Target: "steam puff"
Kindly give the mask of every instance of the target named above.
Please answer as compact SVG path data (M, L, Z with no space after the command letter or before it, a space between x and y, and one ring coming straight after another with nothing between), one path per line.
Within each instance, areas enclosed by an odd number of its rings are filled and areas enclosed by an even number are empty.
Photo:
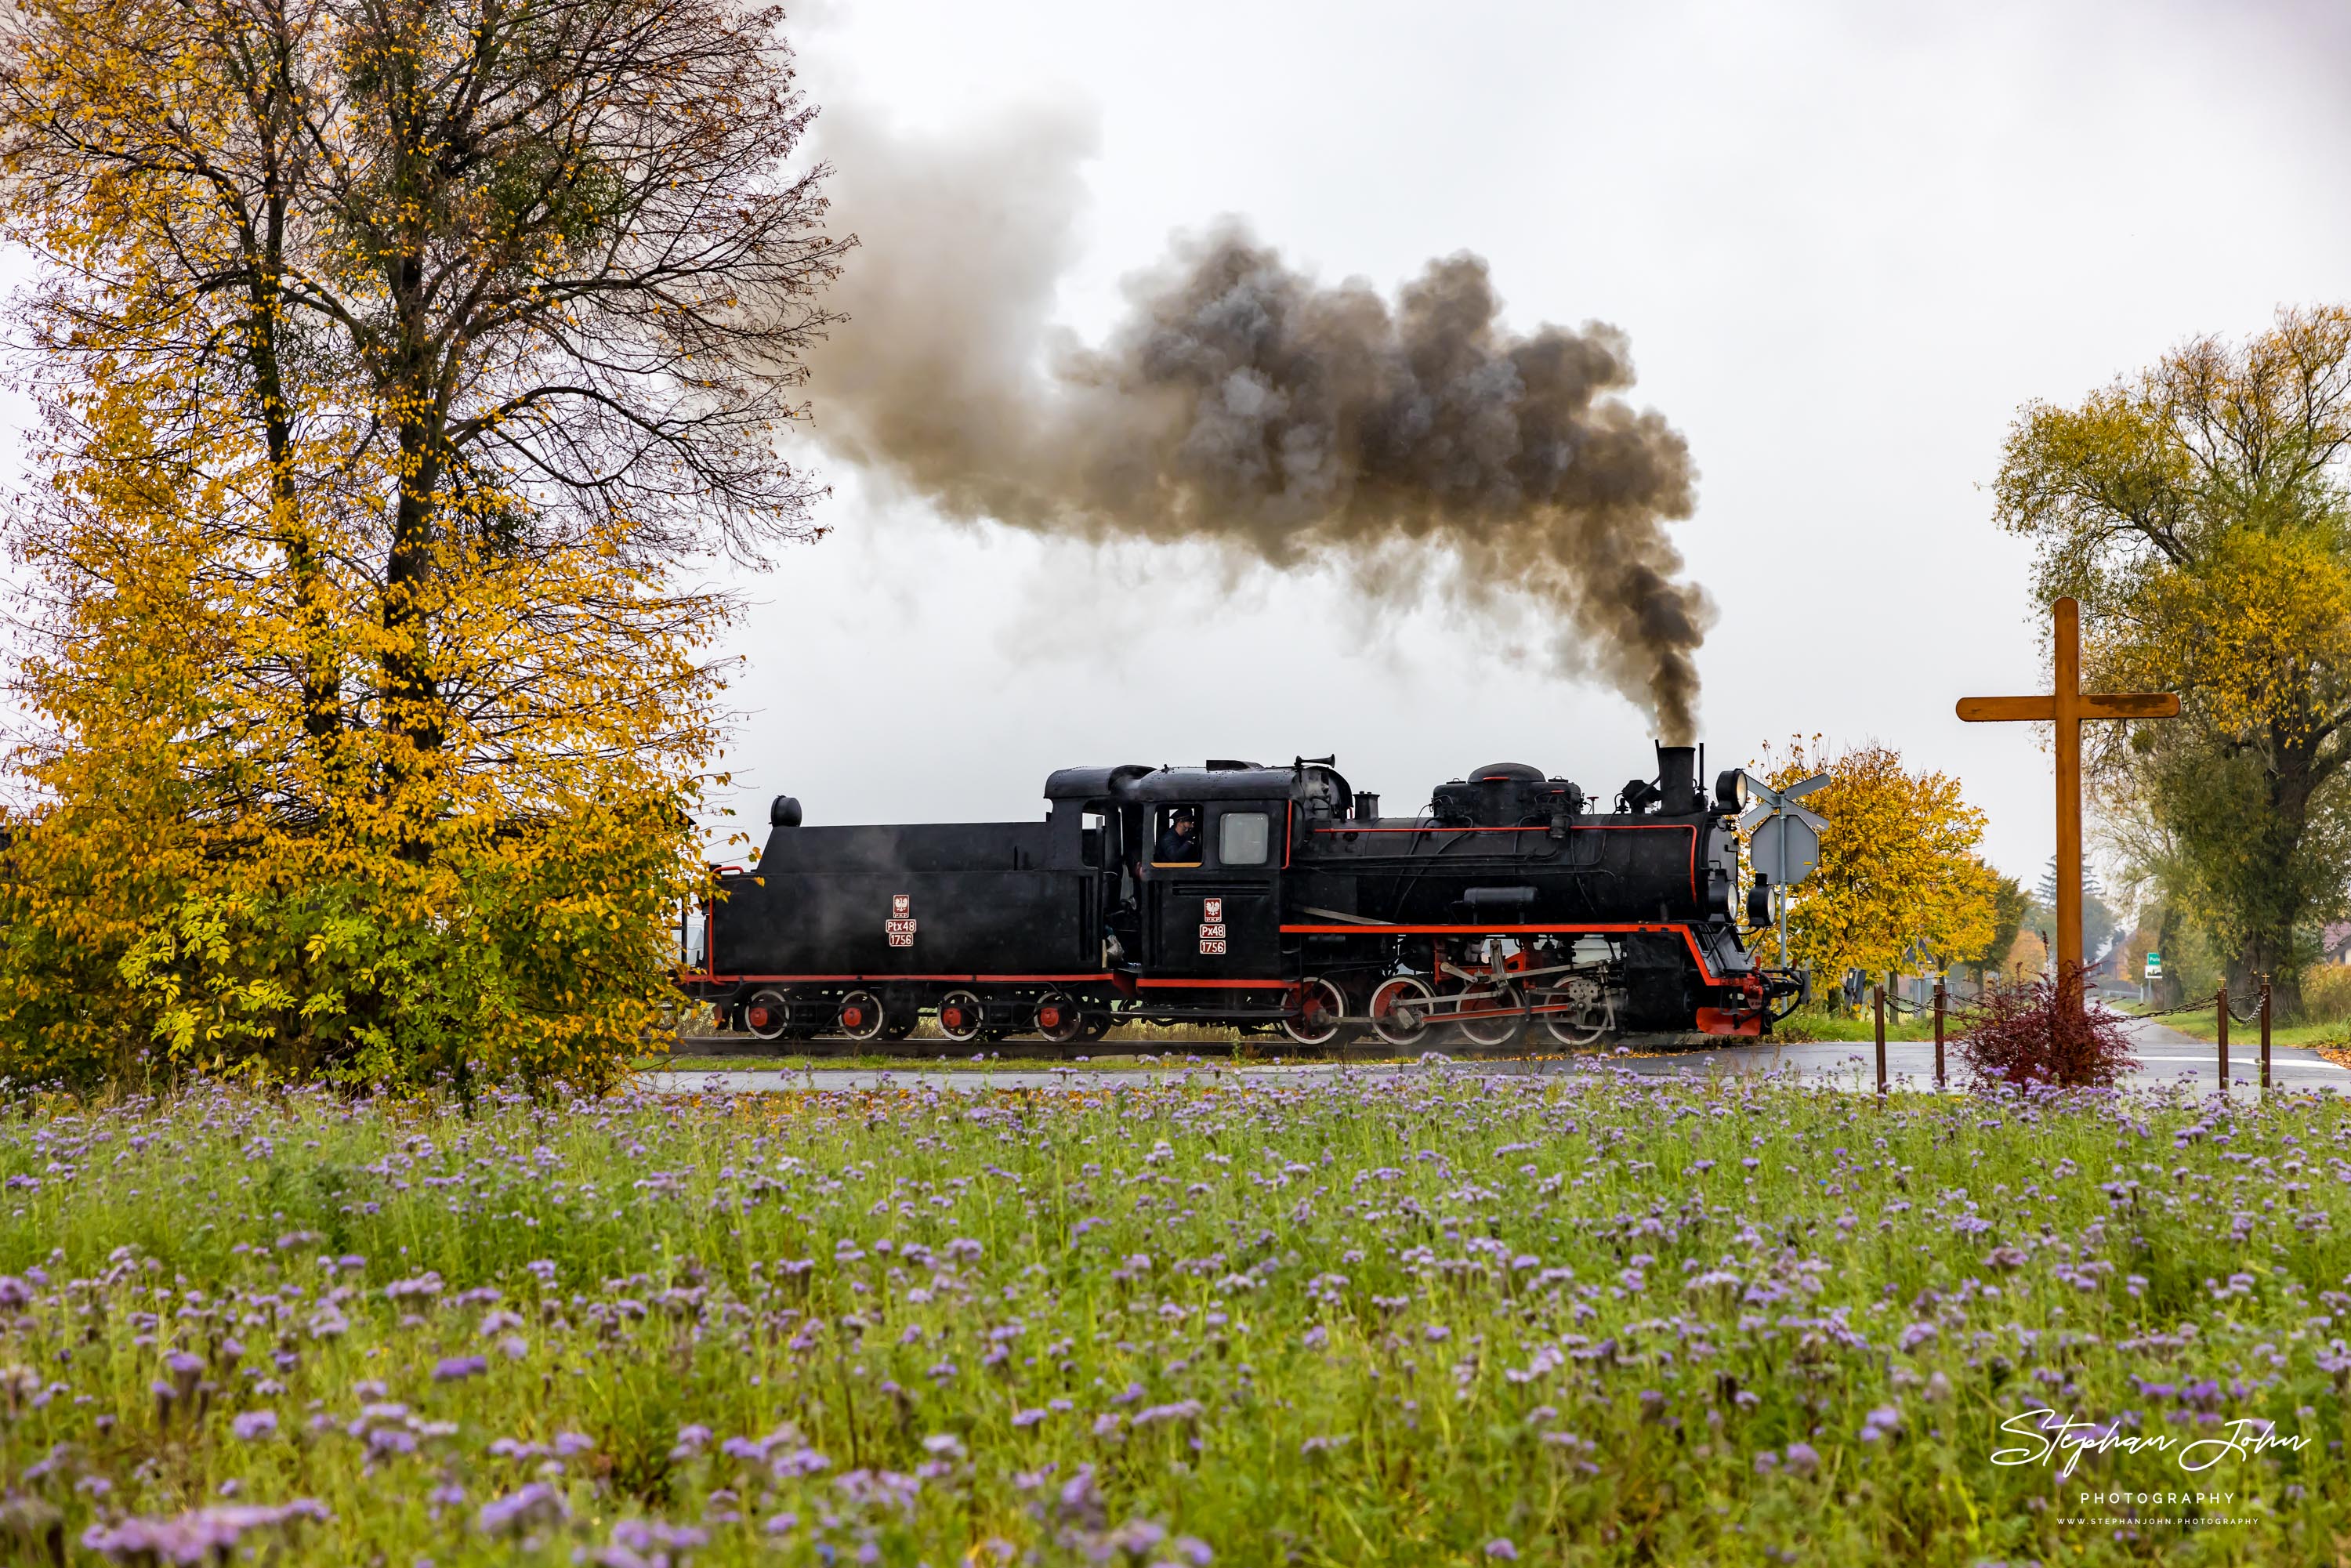
M1465 253L1432 263L1391 302L1357 279L1324 287L1233 225L1178 244L1162 267L1130 282L1128 316L1102 346L1085 349L1050 324L1055 284L1073 252L1071 221L1082 199L1075 169L1092 143L1084 128L1050 119L1009 124L952 146L916 148L864 131L853 119L829 128L838 208L862 239L843 284L848 320L816 360L816 434L835 452L922 493L946 513L1054 534L1217 541L1280 567L1333 563L1384 597L1408 601L1433 580L1481 614L1536 606L1562 623L1550 652L1563 671L1593 670L1652 711L1669 740L1690 738L1698 689L1693 657L1714 612L1703 590L1686 581L1665 525L1692 513L1694 474L1685 442L1661 417L1617 396L1635 381L1625 335L1604 325L1508 331L1483 260Z

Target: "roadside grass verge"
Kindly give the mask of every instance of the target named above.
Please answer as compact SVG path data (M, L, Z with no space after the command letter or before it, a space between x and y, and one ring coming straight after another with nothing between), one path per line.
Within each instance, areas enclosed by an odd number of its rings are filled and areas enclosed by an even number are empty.
M1873 1042L1876 1037L1874 1017L1865 1009L1858 1016L1804 1009L1774 1026L1771 1038L1790 1042ZM1930 1040L1934 1038L1931 1016L1897 1014L1889 1007L1886 1021L1886 1038L1890 1040ZM1957 1037L1956 1018L1947 1020L1946 1039Z
M2304 1047L2342 1046L2351 1042L2351 1024L2338 1020L2291 1025L2273 1024L2272 1044ZM2200 1040L2217 1042L2217 1018L2210 1008L2200 1013L2162 1015L2158 1021ZM2258 1047L2260 1036L2258 1022L2241 1022L2232 1018L2229 1028L2232 1052L2244 1046Z

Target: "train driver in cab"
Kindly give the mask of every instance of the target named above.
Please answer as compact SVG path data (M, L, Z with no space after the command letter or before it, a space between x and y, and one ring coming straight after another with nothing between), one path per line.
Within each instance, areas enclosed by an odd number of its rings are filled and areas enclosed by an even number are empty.
M1154 860L1155 864L1198 865L1202 860L1198 808L1180 805L1169 810L1155 846Z

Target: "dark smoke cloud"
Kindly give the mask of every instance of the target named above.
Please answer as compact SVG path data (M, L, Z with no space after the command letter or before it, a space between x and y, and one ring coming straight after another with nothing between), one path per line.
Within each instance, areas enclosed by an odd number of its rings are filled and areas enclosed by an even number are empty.
M872 133L835 115L827 141L841 226L859 233L840 302L850 317L816 361L814 434L835 453L912 487L949 515L1096 539L1208 540L1278 567L1335 564L1382 598L1405 602L1437 585L1475 613L1504 616L1531 605L1552 627L1551 653L1562 670L1591 670L1652 711L1669 739L1690 737L1698 692L1694 656L1714 612L1703 590L1686 581L1665 525L1692 513L1694 473L1684 440L1659 416L1621 398L1635 378L1625 335L1603 324L1510 332L1482 260L1465 253L1432 263L1390 301L1359 280L1324 287L1233 225L1179 244L1161 268L1128 282L1128 314L1102 344L1085 348L1051 324L1054 287L1071 258L1086 133L1061 120L1029 121L929 147Z

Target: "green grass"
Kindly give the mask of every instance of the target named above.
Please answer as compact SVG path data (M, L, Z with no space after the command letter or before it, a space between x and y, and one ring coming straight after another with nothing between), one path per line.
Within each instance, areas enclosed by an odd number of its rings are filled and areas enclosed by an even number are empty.
M1865 1010L1857 1017L1807 1009L1775 1025L1771 1038L1791 1041L1867 1042L1876 1040L1874 1017ZM1930 1040L1934 1038L1931 1015L1896 1015L1890 1009L1886 1020L1886 1038L1890 1040ZM1958 1032L1955 1020L1947 1020L1946 1040L1956 1038Z
M2307 1047L2351 1044L2351 1024L2338 1020L2272 1026L2272 1044ZM2210 1006L2200 1013L2162 1014L2158 1021L2200 1040L2217 1041L2217 1015ZM2260 1037L2259 1022L2240 1022L2232 1017L2229 1030L2232 1052L2241 1046L2258 1048Z
M34 1561L136 1556L136 1531L197 1528L199 1510L308 1501L327 1517L249 1524L261 1561L459 1564L979 1563L1467 1563L1823 1564L2331 1562L2351 1526L2345 1312L2351 1312L2351 1115L2337 1099L1865 1098L1769 1080L1508 1079L1455 1071L973 1097L936 1091L407 1106L204 1088L165 1103L17 1102L0 1136L0 1541ZM2226 1438L2259 1420L2302 1445L2231 1453L2191 1474L2173 1452L2086 1452L2070 1479L2053 1463L1992 1464L2044 1408L2178 1444ZM2228 1525L2085 1523L2082 1493L2226 1491Z

